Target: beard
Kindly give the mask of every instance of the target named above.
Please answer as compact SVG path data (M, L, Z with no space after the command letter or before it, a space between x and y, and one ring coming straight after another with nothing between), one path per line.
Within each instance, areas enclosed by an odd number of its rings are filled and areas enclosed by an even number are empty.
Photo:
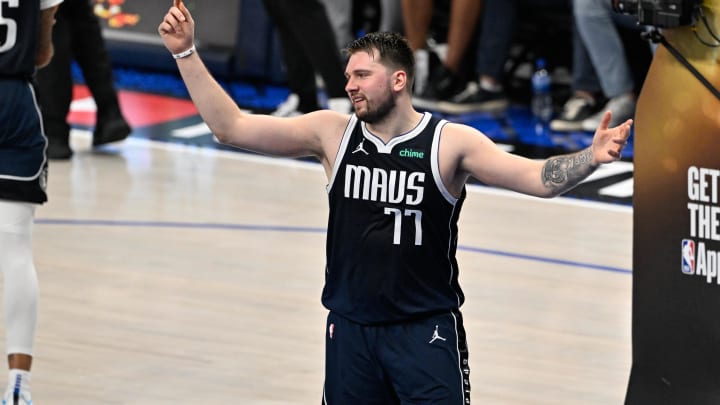
M367 123L372 124L383 121L396 106L396 101L394 95L388 92L387 96L376 104L372 104L366 100L367 109L355 112L359 119Z

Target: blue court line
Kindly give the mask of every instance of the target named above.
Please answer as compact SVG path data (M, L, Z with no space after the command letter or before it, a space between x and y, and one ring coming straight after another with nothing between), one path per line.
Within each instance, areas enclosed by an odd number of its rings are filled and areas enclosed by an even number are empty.
M132 227L168 228L203 229L241 230L252 231L299 233L326 233L327 228L260 225L238 224L208 223L173 222L147 221L92 220L36 218L34 222L40 225L58 225L91 226ZM598 265L566 260L514 253L490 249L479 248L459 245L459 250L505 257L549 263L582 268L626 274L632 274L632 270L615 267Z
M463 246L458 246L458 249L477 253L481 253L507 257L519 259L536 261L555 264L577 267L589 268L594 270L605 271L627 274L632 274L632 270L615 267L598 265L578 262L566 260L514 253L495 250Z

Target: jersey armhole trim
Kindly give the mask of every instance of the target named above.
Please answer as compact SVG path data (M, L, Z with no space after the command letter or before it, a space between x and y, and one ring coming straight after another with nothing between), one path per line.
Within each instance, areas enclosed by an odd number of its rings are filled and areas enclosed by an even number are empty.
M459 199L452 195L446 187L441 176L439 166L439 150L442 128L449 122L446 120L440 120L437 124L434 131L431 153L431 160L432 174L435 182L439 190L443 196L450 204L455 205Z
M333 186L340 164L341 164L348 146L352 133L356 125L358 120L357 116L354 113L350 118L350 119L343 134L342 139L340 144L333 164L333 168L330 180L326 188L327 193L329 194Z

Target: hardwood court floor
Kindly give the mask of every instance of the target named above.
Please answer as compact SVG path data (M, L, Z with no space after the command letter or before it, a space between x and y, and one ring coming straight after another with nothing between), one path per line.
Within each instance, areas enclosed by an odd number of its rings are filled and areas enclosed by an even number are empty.
M34 245L41 290L41 305L32 386L37 404L318 404L322 394L325 311L319 301L323 281L326 214L325 176L318 165L130 139L106 153L87 153L87 139L76 133L73 143L80 150L70 162L52 162L49 182L50 202L37 210ZM565 199L543 200L472 186L461 216L459 258L462 285L468 299L463 308L469 338L472 396L475 404L622 404L631 361L631 285L632 215L631 208Z

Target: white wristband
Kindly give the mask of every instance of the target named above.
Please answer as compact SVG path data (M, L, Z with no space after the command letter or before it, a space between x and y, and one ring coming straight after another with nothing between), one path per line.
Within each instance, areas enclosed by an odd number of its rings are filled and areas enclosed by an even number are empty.
M176 54L172 54L172 57L175 59L179 59L187 57L194 53L195 53L196 49L195 45L193 43L193 46L187 50Z

